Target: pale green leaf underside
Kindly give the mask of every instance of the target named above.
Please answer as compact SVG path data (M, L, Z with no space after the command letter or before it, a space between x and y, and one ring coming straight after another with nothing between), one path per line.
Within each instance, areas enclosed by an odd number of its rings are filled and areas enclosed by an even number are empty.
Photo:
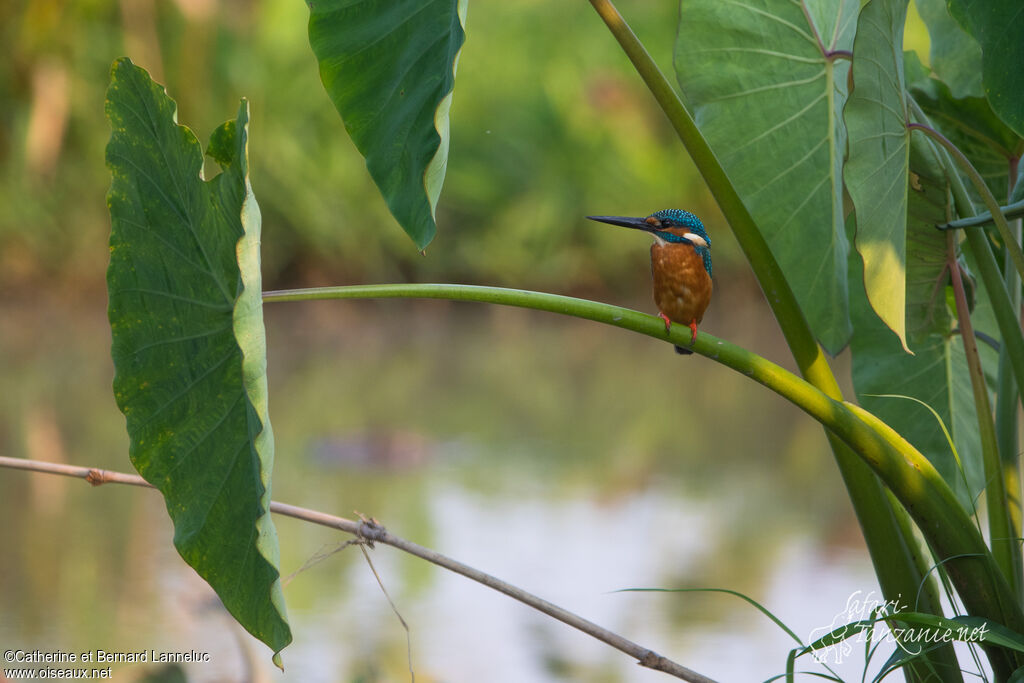
M847 141L839 116L846 97L848 62L834 54L851 48L858 1L829 2L686 0L680 4L680 23L675 49L675 70L683 93L701 129L767 239L817 337L833 353L845 345L851 332L847 300L847 245L843 219L841 165Z
M400 0L386 3L357 0L310 0L309 40L320 67L321 80L394 217L419 248L424 248L436 234L434 213L446 170L449 141L449 117L457 60L463 42L467 0Z
M260 216L248 182L246 154L248 106L243 100L237 120L227 122L213 134L208 152L224 170L207 183L200 175L203 163L200 145L191 131L175 123L176 105L145 71L123 58L114 63L105 107L112 131L106 157L113 181L107 198L112 222L108 283L115 398L127 420L131 461L143 477L163 493L175 530L174 543L182 557L213 587L226 607L243 626L277 653L291 641L279 578L277 538L269 511L273 442L267 410L265 339L262 319L259 251Z
M914 350L918 339L934 334L948 336L953 324L953 318L945 296L945 290L950 281L948 266L947 241L948 235L935 227L952 215L951 195L938 149L932 141L923 135L913 135L910 140L908 195L908 207L906 224L906 326L908 341Z
M906 240L909 147L903 67L902 37L907 7L906 0L870 0L861 11L854 45L853 88L843 113L849 138L849 157L845 169L845 182L857 213L856 247L864 262L863 279L868 300L878 316L897 336L906 350Z

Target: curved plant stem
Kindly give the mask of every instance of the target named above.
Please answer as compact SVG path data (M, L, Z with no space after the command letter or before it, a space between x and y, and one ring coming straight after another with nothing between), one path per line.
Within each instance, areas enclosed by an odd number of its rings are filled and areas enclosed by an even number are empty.
M977 529L935 467L910 444L882 423L864 421L850 406L836 400L785 369L749 351L700 331L692 350L741 373L790 401L838 436L887 484L924 534L939 561L943 562L969 613L996 621L1018 632L1024 632L1024 613L1011 595L1009 587ZM601 322L677 344L688 343L689 329L674 325L667 334L659 318L618 306L546 293L494 287L445 284L382 284L264 292L264 303L307 300L383 298L426 298L458 300L515 306L552 312ZM990 656L995 671L1010 673L1014 668L1012 660L1004 659L1002 651L991 651Z
M1010 584L1015 584L1015 565L1012 549L1017 542L1012 532L1009 517L1009 508L998 450L996 434L987 387L971 319L959 265L956 255L955 234L949 231L946 235L947 247L947 262L951 274L958 321L971 381L977 417L986 485L986 505L993 556Z
M355 521L300 507L274 501L270 505L270 512L340 530L353 535L361 542L372 547L374 543L386 544L468 578L513 598L589 635L635 658L639 665L666 673L692 683L714 683L714 681L600 626L502 580L427 548L392 534L374 519ZM82 478L95 486L112 483L154 488L140 476L106 470L0 456L0 467Z
M999 355L996 418L996 429L1000 458L1002 479L1008 507L1007 513L1010 527L1008 538L1016 550L1011 555L1014 566L1013 573L1009 576L1011 585L1024 606L1024 559L1020 550L1022 534L1022 513L1020 456L1018 426L1019 392L1014 381L1009 363L1009 356L1004 347ZM1021 284L1017 283L1018 291Z
M677 94L610 0L589 0L632 63L674 128L722 211L753 270L784 335L802 376L832 399L842 400L842 394L822 348L815 339L791 288L758 227L713 151ZM827 435L866 541L876 574L887 599L894 600L917 593L926 576L919 571L910 547L917 541L904 536L906 511L893 506L876 477L846 445L827 430ZM924 599L920 609L940 614L941 606Z

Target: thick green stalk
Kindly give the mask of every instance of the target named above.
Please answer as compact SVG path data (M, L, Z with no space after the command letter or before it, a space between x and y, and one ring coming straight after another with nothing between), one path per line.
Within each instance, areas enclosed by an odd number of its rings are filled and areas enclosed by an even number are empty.
M950 576L970 614L989 618L1024 634L1024 615L976 527L932 464L905 440L857 416L861 411L830 397L808 382L764 358L701 331L691 349L749 377L798 406L852 448L886 484L910 514ZM542 310L597 321L677 344L688 343L689 329L674 325L668 334L659 318L621 307L581 299L545 293L503 288L445 284L393 284L334 287L264 293L264 302L333 299L390 298L428 298L472 301ZM1004 679L1016 668L1014 656L999 649L989 649L990 660L997 675Z
M1019 547L1022 530L1021 477L1019 454L1018 409L1020 392L1013 379L1007 347L1002 345L999 354L996 414L996 431L1002 465L1002 473L1009 506L1008 514L1013 542ZM1004 278L1012 309L1016 312L1021 311L1021 279L1012 264L1008 253L1004 261ZM1014 573L1009 579L1022 604L1024 603L1024 558L1019 551L1012 554L1015 564ZM1012 196L1019 160L1014 159L1008 165L1008 196ZM1022 223L1019 218L1009 224L1015 243L1021 243Z
M913 448L906 440L887 423L858 405L846 402L847 407L885 439L899 449L906 447ZM963 680L955 653L948 647L932 653L929 663L933 665L928 670L938 675L941 680L956 678ZM932 579L941 573L935 569L941 567L946 568L941 561L942 553L933 546L931 552L919 546L911 528L905 529L906 537L914 540L915 557L924 574ZM927 593L933 604L940 605L941 601L936 581L930 580L922 584L921 593ZM963 589L956 581L954 577L948 572L942 577L948 592L954 588L962 593ZM1006 659L1017 656L1004 653L995 654L990 652L988 657ZM933 676L925 673L920 677L925 681L934 680ZM1012 599L1012 593L999 598L1005 603ZM931 546L930 541L925 533L925 542ZM936 562L931 558L941 558ZM1012 590L1008 585L1006 590ZM890 491L889 496L895 495ZM923 600L917 604L924 604ZM992 659L994 667L996 661ZM1005 676L997 680L1003 680Z
M891 500L891 504L903 514L896 519L902 526L903 537L908 540L908 551L912 556L919 572L924 576L929 577L919 587L918 593L911 598L905 601L912 611L927 611L922 609L922 605L934 605L937 609L941 609L942 601L939 584L936 577L934 560L926 544L922 542L916 534L912 519L906 513L898 499L887 489L886 494ZM872 415L873 420L865 419L865 411L855 404L843 401L848 407L872 427L883 421ZM948 654L953 655L952 662L956 661L954 653L950 650ZM935 614L939 612L929 612Z
M1021 474L1020 465L1018 421L1019 392L1013 378L1009 363L1009 355L1002 346L999 356L996 413L996 433L1001 465L1001 471L1008 508L1007 513L1009 528L1008 537L1018 550L1010 554L1014 565L1010 580L1010 584L1024 606L1024 558L1019 550L1022 536Z
M955 233L946 233L947 246L947 262L950 269L959 326L970 375L978 423L986 485L986 507L993 555L1011 586L1018 584L1015 580L1016 563L1013 558L1013 548L1017 544L1012 534L1009 516L1009 507L998 449L995 426L993 420L987 386L975 337L959 265L956 254Z
M589 0L622 48L670 121L720 207L748 260L785 337L802 375L832 399L842 400L841 392L823 351L815 339L790 287L764 238L721 164L680 99L624 19L609 0ZM924 577L917 569L913 556L907 549L914 540L904 538L901 523L897 517L906 513L892 507L876 477L847 446L827 431L830 443L859 521L884 595L891 600L915 594ZM921 607L936 614L941 614L939 604Z

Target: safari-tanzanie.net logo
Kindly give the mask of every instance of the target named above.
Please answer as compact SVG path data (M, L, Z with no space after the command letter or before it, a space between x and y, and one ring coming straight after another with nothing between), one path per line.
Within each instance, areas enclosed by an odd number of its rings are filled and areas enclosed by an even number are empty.
M864 652L864 644L870 642L872 647L882 643L893 643L911 656L943 643L959 642L974 643L984 641L990 632L987 623L973 623L964 618L950 619L916 613L904 603L901 596L894 600L885 600L873 591L866 593L857 590L848 598L845 608L834 617L829 625L816 628L810 632L808 641L814 648L811 655L822 664L840 664L855 651Z

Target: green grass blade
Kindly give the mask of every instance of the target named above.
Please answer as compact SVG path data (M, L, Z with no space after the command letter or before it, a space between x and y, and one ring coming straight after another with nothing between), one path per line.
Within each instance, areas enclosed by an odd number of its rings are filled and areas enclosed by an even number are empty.
M891 398L911 401L923 407L931 413L941 430L955 462L965 487L970 490L966 473L952 436L942 418L934 408L924 401L916 397L897 394L864 394L864 396L869 396L875 398ZM977 511L972 497L971 502L972 514L976 515Z
M796 642L802 646L803 642L796 634L768 609L752 598L740 592L730 589L710 588L669 589L659 588L631 588L627 589L623 589L613 592L653 592L676 593L688 593L693 592L702 593L722 593L732 595L740 598L756 608L767 617Z

